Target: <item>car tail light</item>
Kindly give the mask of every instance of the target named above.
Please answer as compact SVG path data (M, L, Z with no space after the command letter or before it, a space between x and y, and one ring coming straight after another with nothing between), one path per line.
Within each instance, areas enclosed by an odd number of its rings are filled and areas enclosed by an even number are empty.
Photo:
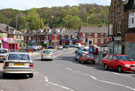
M29 63L29 67L34 67L34 64L33 63Z
M9 66L9 63L7 62L6 61L5 66Z

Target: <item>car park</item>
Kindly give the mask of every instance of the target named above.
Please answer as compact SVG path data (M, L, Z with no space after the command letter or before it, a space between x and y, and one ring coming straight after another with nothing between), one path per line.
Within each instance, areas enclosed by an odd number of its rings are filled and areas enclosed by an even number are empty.
M8 49L0 49L0 62L3 62L5 59L8 53Z
M33 78L34 65L32 60L29 55L30 54L25 53L13 52L14 53L9 53L8 56L7 55L5 62L4 60L3 73L3 77L7 77L11 75L9 74L22 74L29 75L30 78Z
M52 60L52 62L54 57L53 56L53 51L49 49L46 49L42 51L41 54L41 61L46 60Z
M135 72L135 61L132 59L127 55L113 54L109 54L111 55L108 55L102 59L102 64L105 70L109 69L113 69L118 70L118 72L128 71L131 72Z
M93 54L83 54L85 55L81 55L78 61L80 63L84 63L82 64L86 63L90 63L95 64L95 58Z

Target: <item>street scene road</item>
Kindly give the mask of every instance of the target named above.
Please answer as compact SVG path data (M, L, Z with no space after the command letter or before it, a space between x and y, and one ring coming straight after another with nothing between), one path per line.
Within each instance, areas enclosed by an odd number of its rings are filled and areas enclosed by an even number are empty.
M0 91L96 91L100 90L105 91L135 91L135 86L134 88L135 80L135 74L126 72L120 73L114 70L110 70L106 71L102 66L98 64L98 59L96 60L96 64L81 64L77 62L74 60L75 54L75 50L74 48L70 48L70 49L59 50L55 50L54 52L55 58L54 56L54 61L41 61L41 55L40 53L36 53L31 55L34 62L34 77L32 78L28 78L24 76L20 75L14 75L11 77L7 78L3 78L2 75L2 62L0 65L0 83L1 83L0 87Z

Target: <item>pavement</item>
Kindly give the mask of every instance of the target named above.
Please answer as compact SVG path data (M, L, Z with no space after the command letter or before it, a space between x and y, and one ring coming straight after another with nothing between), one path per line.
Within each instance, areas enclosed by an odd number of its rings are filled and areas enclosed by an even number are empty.
M117 71L113 70L111 70L105 71L103 67L96 64L97 65L89 64L81 64L75 61L74 59L75 55L74 53L75 49L66 49L62 50L56 50L54 53L55 57L54 61L40 61L40 56L38 55L32 56L32 58L34 61L34 65L35 69L34 74L34 78L28 78L17 76L10 77L12 78L4 79L2 77L1 69L0 71L0 83L1 83L0 87L0 91L135 91L135 74L131 73L118 73Z

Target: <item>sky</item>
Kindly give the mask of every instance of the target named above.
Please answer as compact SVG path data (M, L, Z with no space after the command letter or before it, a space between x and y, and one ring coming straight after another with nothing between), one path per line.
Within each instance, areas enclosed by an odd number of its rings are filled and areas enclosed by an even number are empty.
M70 5L70 6L82 4L87 4L85 3L91 4L96 3L94 4L103 5L110 5L111 0L0 0L0 9L10 8L22 10L25 10L33 8L49 7L57 6L61 6Z

